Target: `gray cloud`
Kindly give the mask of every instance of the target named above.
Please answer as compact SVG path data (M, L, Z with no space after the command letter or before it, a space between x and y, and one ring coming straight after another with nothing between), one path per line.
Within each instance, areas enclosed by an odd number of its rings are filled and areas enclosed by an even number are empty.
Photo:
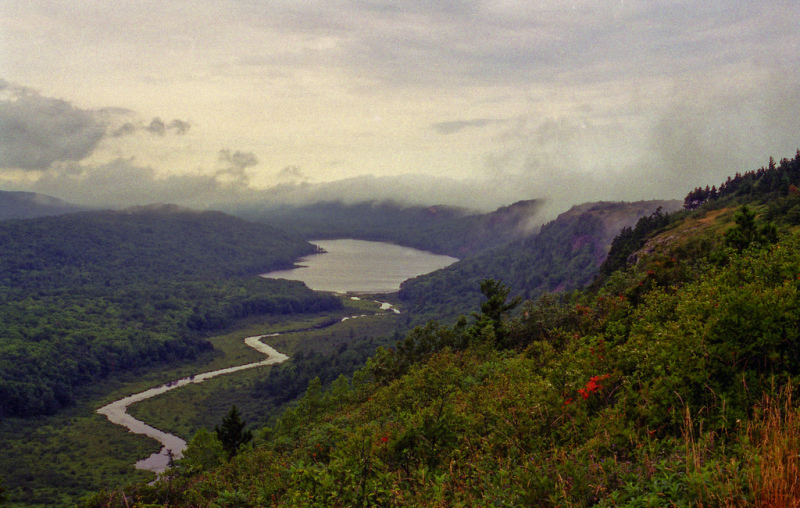
M229 149L223 149L219 151L218 160L224 164L236 169L244 169L258 164L258 158L251 152L232 151Z
M168 125L156 117L144 128L140 122L126 121L119 125L118 120L135 115L132 111L120 108L106 108L95 110L82 110L65 101L41 96L36 90L12 84L0 78L0 169L43 170L58 162L78 162L91 155L106 136L119 137L130 135L142 130L161 136L172 130L177 135L185 134L191 127L190 122L174 119ZM109 132L109 126L116 122L119 126Z
M166 128L171 130L174 129L176 134L181 135L185 134L191 127L191 123L177 119L173 119Z
M168 131L173 131L177 135L184 135L191 129L191 123L177 119L173 119L168 125L157 116L151 120L149 124L145 126L138 122L134 122L128 121L122 124L111 132L111 137L121 137L134 134L142 130L156 136L165 136ZM131 112L127 111L123 111L120 115L124 115L129 116Z
M166 134L166 124L159 118L155 116L145 130L153 134L157 135L162 136Z
M32 190L48 195L59 196L67 201L83 205L121 207L153 203L174 203L194 207L200 207L209 203L251 200L254 192L246 183L222 173L207 174L199 173L159 177L153 168L137 165L133 159L118 159L105 164L93 166L74 163L57 164L49 170L32 186Z
M230 182L234 182L239 185L247 186L249 180L249 176L246 172L247 168L257 165L258 161L257 157L251 152L232 151L228 149L219 150L218 161L224 166L215 173L215 178L221 181Z
M475 128L479 128L494 124L505 123L505 120L501 120L488 118L478 118L480 119L462 120L441 122L432 124L432 128L438 133L446 135L456 133L466 128L474 127Z
M446 136L474 129L487 143L469 154L471 162L483 159L486 181L459 187L450 181L414 191L409 184L432 182L416 178L381 179L367 176L337 185L308 185L309 178L326 179L329 166L305 162L302 170L271 159L269 172L280 182L304 182L281 187L285 195L330 196L337 190L348 196L398 196L400 189L414 199L442 203L456 197L448 190L458 188L463 203L506 204L515 200L548 196L565 204L583 200L678 197L696 185L717 183L732 172L758 168L769 155L792 156L800 140L797 119L800 114L800 35L795 0L679 0L572 1L403 0L276 0L232 2L221 8L209 0L198 0L197 8L160 11L161 16L129 6L104 9L101 14L128 25L132 14L142 42L178 26L172 16L180 12L181 30L190 36L185 56L197 58L197 73L181 71L179 80L196 80L200 92L206 80L231 84L232 104L246 104L260 87L235 88L241 77L267 84L264 96L277 106L283 97L301 98L310 112L339 97L338 93L366 95L363 104L398 113L385 100L409 101L402 123ZM40 169L59 165L42 179L78 191L80 181L90 196L91 182L137 183L122 175L135 175L141 180L139 196L216 197L230 191L232 200L251 194L249 172L259 161L252 152L222 151L211 174L161 179L129 160L92 168L59 161L81 161L97 144L87 119L70 140L65 127L54 128L39 159L1 138L0 167L10 160ZM183 121L142 120L130 111L95 119L95 128L106 124L111 137L139 134L157 144L161 135L187 133L191 124ZM104 34L102 47L118 47L117 41L145 53L132 39L101 28L114 25L97 21L86 26L92 35ZM411 141L374 153L384 160L402 151L420 149ZM412 164L383 165L381 171L447 171L431 167L412 168ZM444 105L419 104L418 99L447 98ZM359 169L344 163L337 174L352 174ZM0 92L20 91L0 79ZM16 136L18 143L31 147L34 139ZM369 167L368 159L353 157L357 164ZM433 140L446 151L445 137ZM61 141L70 148L61 153L56 149ZM488 101L496 102L497 110L486 110ZM266 154L270 140L257 148ZM194 139L182 146L198 149ZM271 125L288 120L276 115Z
M487 211L516 200L539 196L519 193L509 194L506 187L478 181L465 181L427 175L403 175L388 177L365 175L327 183L313 184L306 182L285 183L263 190L253 189L241 174L244 166L232 167L211 173L197 173L160 177L153 168L139 165L132 159L117 159L106 164L96 165L71 163L54 164L29 190L54 196L76 204L116 208L153 203L173 203L195 208L229 209L237 204L255 204L262 206L285 204L307 204L323 201L340 201L348 203L390 200L407 204L445 204ZM303 176L297 167L290 166L281 171L292 176Z
M92 153L105 134L106 128L90 111L81 110L62 100L42 97L26 89L12 87L4 81L3 90L12 92L11 97L5 100L0 100L0 168L14 168L28 170L40 170L48 168L55 161L80 161Z
M531 198L517 194L509 196L505 189L488 182L469 180L459 180L428 175L407 175L385 176L364 175L326 183L312 184L304 182L295 184L287 183L278 185L255 194L260 204L292 204L296 205L307 204L323 201L340 201L346 203L354 203L366 201L384 201L389 200L404 204L419 205L444 204L488 211L508 203L511 196L513 201Z
M133 134L139 129L132 123L130 122L126 122L113 131L111 134L112 137L121 137Z
M650 2L578 0L567 2L420 1L410 2L383 0L344 0L327 3L306 2L289 8L284 2L249 3L240 16L247 16L255 26L266 24L273 30L312 37L329 37L336 40L336 47L286 54L283 64L340 66L387 83L411 85L508 84L604 82L632 77L664 76L682 72L703 72L749 58L766 58L781 52L781 58L792 59L789 49L798 28L785 20L796 19L796 6L787 0L743 1L737 3L659 0ZM270 67L278 62L273 55L260 61ZM260 60L255 54L251 64Z
M294 165L289 165L280 170L277 175L277 179L284 181L288 180L291 181L302 181L304 182L308 180L308 178L304 173L298 166Z
M487 152L484 163L487 179L494 187L504 189L508 197L524 195L548 198L544 215L553 213L568 204L601 200L679 199L696 186L718 185L734 173L757 169L766 164L768 157L792 157L800 144L796 119L800 113L800 70L785 69L781 72L770 72L749 86L730 89L719 83L695 79L675 80L671 100L645 109L632 108L627 115L596 116L589 110L559 117L539 118L534 115L519 118L497 137L499 148Z

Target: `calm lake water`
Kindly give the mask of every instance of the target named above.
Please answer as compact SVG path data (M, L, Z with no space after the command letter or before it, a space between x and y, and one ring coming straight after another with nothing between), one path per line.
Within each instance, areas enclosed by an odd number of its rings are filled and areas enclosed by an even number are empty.
M308 256L297 262L302 268L270 272L262 276L269 278L279 278L303 281L310 289L340 293L354 292L359 293L386 293L398 291L402 281L443 268L458 260L449 256L438 255L416 249L380 242L375 242L347 239L338 240L322 240L310 242L325 249L326 253Z

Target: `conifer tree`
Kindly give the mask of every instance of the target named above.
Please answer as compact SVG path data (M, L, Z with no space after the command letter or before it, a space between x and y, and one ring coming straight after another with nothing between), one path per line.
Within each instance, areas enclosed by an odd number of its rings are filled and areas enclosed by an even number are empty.
M245 429L246 422L241 421L237 408L233 405L227 416L222 421L221 425L215 426L215 431L218 439L222 444L229 458L235 456L241 446L249 442L252 438L252 432Z
M506 343L507 330L503 321L503 317L510 311L517 307L521 302L521 297L517 296L506 304L510 291L511 290L499 281L492 279L486 279L481 282L481 291L487 299L481 303L481 314L473 313L477 321L472 327L471 334L478 336L482 335L486 331L490 329L493 333L496 344L500 347L506 347Z

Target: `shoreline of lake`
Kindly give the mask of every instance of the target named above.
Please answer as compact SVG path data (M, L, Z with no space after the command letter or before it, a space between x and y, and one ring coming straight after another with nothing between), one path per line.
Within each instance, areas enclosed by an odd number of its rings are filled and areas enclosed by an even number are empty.
M345 294L376 294L393 293L399 291L401 283L411 278L438 270L458 261L456 258L389 243L350 239L337 239L335 240L314 240L310 242L320 247L326 252L310 255L299 259L295 268L270 272L260 275L266 278L297 280L304 282L310 289Z

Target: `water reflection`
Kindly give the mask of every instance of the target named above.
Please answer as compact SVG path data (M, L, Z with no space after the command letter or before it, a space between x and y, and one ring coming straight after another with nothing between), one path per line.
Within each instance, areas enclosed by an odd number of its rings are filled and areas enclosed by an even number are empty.
M311 241L322 248L327 252L305 257L299 261L300 268L272 272L262 275L268 278L279 278L303 281L310 289L340 293L388 293L398 291L402 281L446 267L459 260L450 256L438 255L416 249L386 243L347 239Z

